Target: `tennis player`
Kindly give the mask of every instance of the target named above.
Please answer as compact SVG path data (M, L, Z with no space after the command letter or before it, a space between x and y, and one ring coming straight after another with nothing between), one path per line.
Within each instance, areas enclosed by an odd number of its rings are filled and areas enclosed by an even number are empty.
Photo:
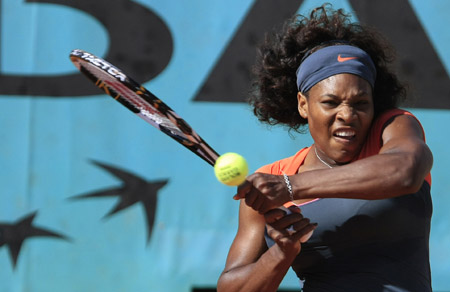
M421 124L414 115L397 107L406 98L406 90L392 70L393 52L382 36L371 29L351 22L350 16L329 6L323 6L313 10L309 17L299 16L287 23L281 32L270 35L260 49L259 59L256 66L255 92L249 100L261 122L285 125L293 130L302 131L307 127L315 143L288 157L262 167L238 188L235 199L241 199L238 231L230 249L224 270L218 281L218 292L246 291L276 291L290 267L296 272L304 292L330 291L419 292L432 291L428 248L432 204L430 195L432 155L425 142L425 136ZM290 213L276 208L290 205Z

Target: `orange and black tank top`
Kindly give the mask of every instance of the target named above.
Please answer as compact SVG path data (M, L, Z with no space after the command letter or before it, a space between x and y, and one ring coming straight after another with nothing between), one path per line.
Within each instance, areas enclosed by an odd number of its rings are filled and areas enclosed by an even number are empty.
M430 190L432 178L428 174L419 192L388 199L374 200L348 199L331 198L315 200L300 206L303 215L313 222L317 222L318 226L310 240L302 245L302 250L293 263L292 268L303 283L303 292L341 291L408 292L414 291L421 292L431 291L431 275L429 261L429 238L432 209ZM358 159L377 154L381 146L381 133L387 123L393 116L410 113L396 108L381 114L374 122L367 141ZM257 172L277 174L295 174L302 163L310 148L304 148L293 156L262 167ZM275 244L266 234L266 241L269 246Z

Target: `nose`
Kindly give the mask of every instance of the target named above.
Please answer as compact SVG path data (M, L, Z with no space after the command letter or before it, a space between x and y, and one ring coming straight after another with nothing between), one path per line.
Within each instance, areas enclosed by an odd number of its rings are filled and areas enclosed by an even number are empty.
M348 123L354 120L356 115L355 112L354 108L348 105L343 105L339 110L337 114L337 119L343 122Z

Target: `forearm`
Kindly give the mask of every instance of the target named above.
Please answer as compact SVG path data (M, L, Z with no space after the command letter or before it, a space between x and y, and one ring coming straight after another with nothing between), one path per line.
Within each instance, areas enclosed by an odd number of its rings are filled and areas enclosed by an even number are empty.
M217 290L219 292L236 292L241 291L250 292L254 291L256 292L265 291L269 292L273 291L276 292L281 282L288 271L295 256L287 257L280 250L276 244L269 249L254 263L239 267L233 268L222 273L221 277L219 278Z
M332 169L311 171L302 173L291 177L291 183L293 187L294 195L295 199L316 198L345 198L368 199L380 199L392 197L415 192L420 188L424 178L429 171L431 167L428 162L432 159L420 159L419 155L430 155L426 149L421 154L413 155L406 153L386 153L373 156L342 166L336 167Z

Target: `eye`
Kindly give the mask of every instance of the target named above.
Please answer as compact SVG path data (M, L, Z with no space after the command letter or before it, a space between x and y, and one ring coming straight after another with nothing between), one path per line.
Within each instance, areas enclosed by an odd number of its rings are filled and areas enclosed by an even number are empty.
M320 102L322 103L320 104L322 104L328 107L336 107L339 103L337 101L333 100L324 100Z
M358 100L360 101L355 102L354 106L358 108L364 108L370 105L370 102L368 100L364 99L362 100Z

